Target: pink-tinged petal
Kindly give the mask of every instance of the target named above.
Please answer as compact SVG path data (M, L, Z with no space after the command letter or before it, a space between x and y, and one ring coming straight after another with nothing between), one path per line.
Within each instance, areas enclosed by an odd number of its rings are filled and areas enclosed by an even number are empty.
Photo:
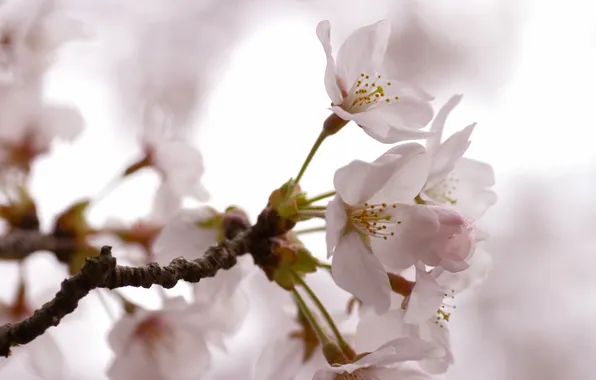
M40 117L40 123L43 123L43 132L41 133L48 134L70 141L77 137L83 130L84 126L84 120L78 108L53 106L48 106L43 108Z
M453 174L459 181L453 190L453 196L457 201L455 206L459 212L469 218L476 220L483 216L487 209L496 203L497 199L495 192L489 189L495 184L495 178L493 169L491 165L481 162L465 158L461 158L456 164Z
M340 195L337 195L328 203L325 215L326 225L326 234L327 258L331 257L346 227L348 220L343 200Z
M165 224L179 212L181 208L183 197L168 184L164 182L159 187L155 195L153 202L151 214L151 219L161 224Z
M133 342L127 348L126 352L116 356L107 371L107 375L110 380L150 379L153 380L170 380L160 375L157 362L153 360L147 360L147 356L149 348L143 345L142 342Z
M371 124L373 126L367 127L361 126L363 131L368 135L377 141L386 144L393 144L401 141L421 139L427 138L433 134L425 131L404 128L400 129L393 128L388 125L380 124Z
M391 209L396 222L402 222L397 224L391 224L396 227L395 236L390 237L386 240L380 239L376 239L371 241L373 251L382 263L393 269L406 269L412 266L421 253L429 250L429 244L439 229L440 226L436 214L426 206L417 205L397 204L395 208Z
M399 131L402 130L406 131L412 129L417 130L426 126L432 119L434 115L433 109L429 102L417 98L409 97L400 97L399 100L392 101L388 103L380 102L363 113L375 114L376 117L384 119L389 126ZM433 132L427 132L428 135Z
M357 232L351 232L342 237L336 249L332 263L332 275L337 285L343 289L349 292L366 304L371 304L377 313L381 314L387 311L390 305L390 294L391 290L388 278L386 272L381 263L374 255L370 249L366 246Z
M354 31L345 41L340 48L337 55L337 71L350 87L359 78L361 73L375 74L382 64L384 59L391 31L391 26L389 20L381 20L374 24L362 27Z
M173 328L170 336L161 344L156 347L155 360L158 365L160 375L165 379L172 380L184 380L198 378L211 366L211 355L209 348L204 339L206 331L195 328L185 328L187 329Z
M287 336L282 336L269 343L268 343L257 359L253 372L253 379L258 380L293 380L303 365L302 361L304 354L304 343L298 339L292 339Z
M416 361L431 358L435 358L443 356L444 352L438 345L432 342L413 337L405 337L394 339L386 343L377 350L377 353L385 351L389 347L392 352L383 356L377 356L375 359L375 364L383 366L399 362L415 360Z
M450 172L454 170L457 161L459 161L470 145L469 139L473 131L476 124L471 124L462 130L454 134L449 138L434 151L432 159L432 163L427 184L425 187L426 189L431 188L447 178Z
M415 143L408 143L399 145L389 150L382 156L377 161L383 158L390 158L394 155L400 156L399 164L394 173L381 189L380 189L369 199L370 203L381 203L385 202L410 203L421 191L425 183L430 163L430 157L425 154L425 149L422 145Z
M445 373L454 362L453 355L451 351L450 336L449 328L447 328L430 320L420 326L420 337L425 340L433 342L442 348L442 354L436 357L424 359L420 361L421 368L428 373L433 374L440 374Z
M332 55L332 49L330 39L330 23L327 19L319 23L316 30L317 35L323 47L327 60L325 74L325 79L324 81L326 90L333 104L337 105L341 104L343 99L337 78L335 61Z
M492 258L489 253L482 248L477 248L475 253L468 261L469 266L466 270L456 273L452 273L441 268L435 268L432 273L435 278L437 283L448 291L452 291L458 293L466 289L470 289L475 287L482 283L487 277L492 267Z
M57 344L52 335L47 332L28 345L28 351L32 370L40 377L47 380L63 380L65 377L65 361L64 356L60 348Z
M393 380L397 379L410 380L440 380L425 373L418 368L414 368L404 367L404 364L394 368L387 368L379 367L371 368L368 370L370 373L371 379L380 380Z
M107 340L113 352L118 356L124 354L127 349L137 327L139 319L147 313L143 310L137 310L138 315L135 318L127 315L123 316L120 320L115 323L108 334Z
M369 200L372 196L385 186L388 180L390 180L393 174L400 163L398 156L392 155L371 163L359 160L354 160L349 164L337 170L334 176L334 188L346 204L353 205L362 204Z
M410 324L421 324L436 314L440 308L446 291L438 284L433 276L421 269L417 269L416 279L416 283L408 301L408 305L404 317L404 322Z
M432 152L436 151L441 143L442 137L443 132L446 120L449 115L458 104L460 103L463 96L462 94L456 94L449 99L443 107L441 107L431 125L430 131L434 133L432 137L427 140L427 146L428 150Z
M336 372L334 372L329 369L321 369L316 372L313 377L312 380L332 380L336 379Z
M216 216L216 211L207 206L194 209L182 210L173 218L167 223L156 238L153 244L153 252L158 263L167 264L173 259L180 256L191 259L202 256L207 249L218 242L219 230L216 226L201 226L201 223L208 223L208 221Z
M373 352L384 344L393 339L409 335L406 325L402 322L404 311L400 309L393 309L381 315L378 315L371 311L364 314L361 318L356 330L355 345L357 352Z
M164 177L164 181L168 183L176 193L181 196L189 196L194 197L198 200L205 201L209 199L209 195L202 185L200 181L204 171L202 155L196 148L181 140L168 140L162 141L154 145L154 157L155 165Z

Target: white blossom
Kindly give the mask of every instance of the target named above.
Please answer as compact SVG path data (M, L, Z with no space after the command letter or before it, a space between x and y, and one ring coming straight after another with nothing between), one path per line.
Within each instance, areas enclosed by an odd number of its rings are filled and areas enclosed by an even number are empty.
M463 95L455 95L441 108L431 126L432 137L427 140L427 151L432 157L432 162L427 182L421 195L422 199L431 203L453 208L468 218L476 220L482 216L488 208L496 202L496 195L490 188L494 185L495 181L493 169L490 165L467 158L462 157L470 145L470 137L476 125L472 124L457 132L441 143L441 140L446 119L449 114L461 101Z
M404 140L428 137L431 133L420 131L433 118L433 110L429 103L433 98L411 84L383 77L381 72L390 33L390 24L388 20L382 20L377 23L359 28L350 35L341 46L334 59L330 39L330 21L321 21L317 28L317 35L324 49L327 60L325 75L325 86L332 103L331 110L344 121L354 121L370 136L383 143L393 143Z

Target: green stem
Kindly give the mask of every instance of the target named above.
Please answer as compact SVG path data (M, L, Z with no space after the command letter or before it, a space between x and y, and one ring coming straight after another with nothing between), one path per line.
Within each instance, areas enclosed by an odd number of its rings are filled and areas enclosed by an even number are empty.
M318 267L326 269L330 271L332 269L332 265L330 264L319 261L318 261L317 265Z
M298 215L301 219L302 221L307 220L314 218L318 218L325 219L325 212L321 211L313 210L299 210Z
M317 321L316 318L310 309L309 309L304 300L295 287L292 291L302 312L306 317L316 333L319 339L322 344L330 344L332 343L327 335Z
M345 341L342 335L337 327L334 322L332 318L320 300L313 291L308 285L296 272L292 270L292 273L297 283L301 285L305 289L309 296L313 301L316 305L332 330L338 341L341 347L349 346Z
M322 143L328 135L328 133L324 130L323 129L311 149L300 170L295 180L296 185L299 182L303 175L306 170L306 169L312 160L316 152Z
M298 230L294 230L294 233L297 235L312 233L317 232L322 232L326 231L326 227L324 226L320 226L322 227L315 227L302 229Z
M325 206L302 206L304 207L299 207L299 210L312 211L326 211L327 207Z
M307 199L307 204L311 204L316 202L336 195L336 191L330 191L325 193L324 193L309 199Z

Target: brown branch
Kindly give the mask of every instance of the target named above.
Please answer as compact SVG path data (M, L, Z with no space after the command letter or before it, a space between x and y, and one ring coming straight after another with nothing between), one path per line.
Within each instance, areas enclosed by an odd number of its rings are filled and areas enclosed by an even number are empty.
M203 256L194 260L187 260L181 257L175 258L168 266L161 266L156 263L151 263L142 267L117 266L116 260L111 253L111 247L104 245L99 256L87 259L80 272L62 282L61 288L52 300L45 304L30 317L18 323L0 326L0 355L9 356L11 346L27 344L42 334L52 326L57 326L63 317L71 313L76 309L78 302L92 290L98 288L112 289L129 286L149 288L153 285L159 285L165 288L171 288L180 280L196 283L205 278L212 277L221 269L229 269L237 263L237 256L250 252L256 263L260 265L271 261L271 238L286 232L281 226L277 213L267 207L261 214L256 224L250 227L236 217L224 222L225 241L208 249Z
M73 247L73 243L71 239L60 239L53 236L43 234L37 230L30 230L23 229L19 230L13 230L4 236L0 238L0 260L21 260L33 253L37 251L49 251L54 252L60 249L69 249Z

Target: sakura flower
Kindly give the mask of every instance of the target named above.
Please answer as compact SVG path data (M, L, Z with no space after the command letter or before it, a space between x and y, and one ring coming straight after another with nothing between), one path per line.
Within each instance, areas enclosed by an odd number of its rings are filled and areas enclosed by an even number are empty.
M325 86L332 103L331 109L335 114L327 121L340 127L353 120L370 136L383 143L393 143L404 140L429 137L429 132L419 131L433 118L433 110L429 103L432 98L412 85L384 77L381 72L390 33L390 23L385 19L374 24L362 27L353 32L340 47L336 58L333 57L330 39L330 21L323 21L318 24L317 35L326 54L327 62L325 73Z
M52 0L32 0L20 1L11 0L3 3L0 9L0 38L2 42L0 49L0 65L10 70L13 77L19 83L39 80L53 60L56 52L60 46L73 40L87 37L89 33L85 30L86 26L82 22L57 11Z
M333 255L332 270L333 277L338 286L351 293L365 303L374 304L376 312L382 313L389 308L390 294L391 290L385 269L381 261L408 267L417 260L407 252L402 255L401 248L419 248L411 243L413 237L417 238L413 243L425 243L425 238L435 233L438 228L435 216L425 207L411 204L414 198L419 192L426 181L429 159L421 145L413 143L393 147L372 163L357 160L338 170L334 178L334 185L338 195L329 203L326 213L327 231L326 235L328 255ZM402 233L405 226L414 235Z
M58 138L71 141L79 135L83 128L83 119L78 109L70 107L40 104L40 89L33 86L27 86L12 90L0 98L0 164L4 167L13 167L28 172L34 159L40 155L48 152L53 141Z
M441 268L435 268L428 274L420 264L417 269L416 282L411 294L403 300L394 302L390 311L380 316L372 311L369 307L362 310L360 323L357 328L356 343L360 349L370 350L389 339L395 339L407 337L415 337L435 344L441 349L441 353L431 358L426 358L420 361L421 368L427 372L433 374L444 373L454 361L450 340L450 335L448 324L455 307L453 301L456 295L481 283L486 277L491 265L491 258L484 250L480 250L471 260L468 270L456 273L451 273Z
M413 373L411 369L402 367L398 365L408 361L416 361L434 357L442 352L435 344L420 339L412 338L400 338L388 342L378 348L371 353L352 363L342 365L332 366L317 372L312 380L360 379L371 380L414 379L416 375L419 379L432 379L421 372Z
M496 195L490 188L495 184L494 173L490 165L462 157L470 144L469 139L476 124L472 124L454 134L441 144L441 138L447 116L461 101L462 95L455 95L441 108L432 124L431 131L435 134L427 140L428 154L432 155L432 162L428 180L421 195L422 199L430 203L453 207L468 218L477 219L481 217L488 208L496 202Z
M192 197L203 202L209 198L209 194L200 182L204 171L202 154L173 129L166 125L159 126L151 125L152 121L148 119L141 140L143 152L143 158L129 167L125 174L131 174L142 168L151 167L160 174L162 182L157 192L153 208L156 217L162 220L166 220L178 210L184 197Z
M108 338L109 343L116 356L108 371L108 377L112 380L139 378L143 378L159 380L180 380L197 378L208 369L211 363L211 353L209 347L210 334L215 334L217 330L217 318L222 319L220 314L215 315L206 310L191 307L181 296L173 298L165 298L162 310L149 311L139 308L131 315L125 315L118 321L110 332Z

